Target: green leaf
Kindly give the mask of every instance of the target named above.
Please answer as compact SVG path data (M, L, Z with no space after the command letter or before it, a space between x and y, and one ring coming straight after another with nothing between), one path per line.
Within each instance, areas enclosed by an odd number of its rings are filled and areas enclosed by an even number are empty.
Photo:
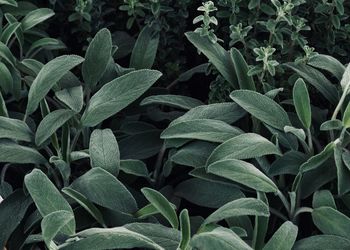
M30 88L28 95L28 102L26 112L27 116L28 115L32 114L37 108L40 102L47 94L54 85L68 72L73 68L78 65L84 60L82 57L74 55L65 55L56 58L45 64L36 77L33 82Z
M239 160L231 159L225 160L217 161L212 164L208 166L208 172L231 180L247 186L254 189L258 191L267 192L277 192L278 188L277 187L272 180L265 175L253 165L249 163Z
M55 92L56 97L70 108L76 112L80 112L83 106L83 90L82 86L76 86L78 87L74 87L65 89Z
M12 6L17 7L18 5L16 0L0 0L0 5L8 5Z
M313 56L309 59L308 64L312 66L329 72L333 75L340 81L342 77L346 67L335 58L331 56L323 54L318 54L314 56Z
M41 145L52 135L70 119L74 116L75 112L71 110L59 109L61 110L56 110L52 112L45 116L38 126L35 136L35 139L36 145L40 146Z
M64 210L60 210L51 213L47 215L43 218L41 222L42 236L45 242L47 247L51 248L49 247L56 244L52 242L55 237L62 229L73 221L74 221L74 215L70 212Z
M159 79L162 74L160 72L152 70L137 70L124 75L106 84L96 93L92 97L89 104L82 117L81 121L83 125L88 127L95 126L111 116L119 112L141 96L141 95Z
M298 231L298 227L293 224L292 222L288 221L284 223L280 226L280 227L274 234L264 247L263 250L291 250L294 244L297 237Z
M0 42L0 58L4 59L7 63L14 67L15 63L15 58L12 54L10 50L4 43Z
M296 242L293 248L293 250L316 250L325 249L342 250L349 249L350 247L350 241L346 238L333 235L316 235L314 236L308 237Z
M239 135L233 138L226 141L214 149L214 150L209 157L206 164L207 166L217 161L227 159L244 159L257 158L266 155L274 154L278 155L282 155L279 148L265 138L257 134L251 133L244 133L246 134Z
M318 154L313 156L300 166L300 172L304 173L308 171L312 170L320 166L330 158L333 154L335 146L335 144L334 142L330 142L323 150L323 151Z
M88 200L106 208L128 214L131 214L137 211L137 205L135 200L132 195L120 181L114 176L108 172L101 168L93 168L77 179L69 187L85 196Z
M72 189L68 187L62 189L62 192L67 195L74 200L88 212L92 217L96 219L96 221L100 223L102 226L106 226L105 225L103 217L101 213L96 206L92 203L83 195L77 191Z
M17 29L21 26L21 23L17 22L12 22L14 23L10 23L3 31L0 38L1 42L5 43L4 44L8 45L12 35L15 33L16 33Z
M7 67L4 63L0 62L0 86L4 94L7 94L12 91L13 85L13 79L11 73Z
M121 160L120 163L120 170L124 172L125 173L130 174L136 176L143 177L148 179L149 177L149 173L146 165L144 162L137 160L133 160L129 159L131 160Z
M253 198L242 198L235 200L228 203L218 209L206 218L202 225L205 225L211 223L215 223L224 219L232 217L249 215L262 216L267 217L270 215L268 206L260 200Z
M231 56L237 76L240 89L246 89L254 91L256 90L255 84L252 76L249 76L248 73L249 69L247 64L239 50L233 47L230 51Z
M338 195L343 195L349 192L350 191L350 187L348 184L350 181L350 172L348 168L344 165L342 154L343 154L343 147L339 144L341 143L335 143L336 145L334 149L334 160L336 167L337 173Z
M1 139L6 138L20 141L24 141L29 142L33 141L34 137L33 133L30 129L26 123L20 120L8 118L6 117L0 116L0 137Z
M293 100L296 111L300 121L302 122L303 126L307 129L309 129L311 125L311 109L309 95L305 82L300 78L295 82L293 89Z
M253 250L251 247L235 234L232 230L221 227L219 227L210 232L206 232L195 235L192 239L190 244L193 248L203 250L211 250L215 249L226 250Z
M28 208L32 202L29 196L25 196L22 190L17 190L8 196L7 198L0 202L0 224L2 227L0 233L0 249L4 249L5 245L7 241L23 219Z
M43 217L57 211L63 210L73 215L73 211L69 204L63 197L54 185L49 179L42 171L38 169L34 169L33 171L25 176L24 181L26 187L40 213ZM73 219L66 225L62 228L61 232L70 235L75 233L75 220Z
M192 203L202 207L216 208L220 207L233 200L245 197L244 196L243 192L235 186L230 184L223 183L213 182L208 181L197 178L192 178L182 182L175 187L174 194L178 197L182 198ZM215 197L215 199L212 198Z
M340 236L350 239L350 218L333 208L329 207L320 207L313 210L312 215L313 222L322 233Z
M172 207L170 203L162 194L155 190L148 188L142 188L141 191L146 198L169 222L173 228L177 229L179 225L179 224L175 209Z
M111 129L107 129L101 130L96 128L92 133L90 139L89 150L91 166L94 167L99 167L107 171L116 176L118 175L120 166L120 156L118 144L116 139Z
M204 119L196 119L177 123L169 127L162 132L161 137L163 139L173 139L177 138L186 139L194 139L207 141L214 142L222 142L240 134L241 134L241 130L230 125L224 122L218 120Z
M329 190L319 190L314 193L312 203L313 208L317 208L325 206L330 207L336 209L336 205L332 194Z
M343 119L342 121L343 125L345 128L349 128L350 126L350 102L349 102L343 115Z
M191 237L190 219L189 217L188 210L186 209L184 209L180 214L179 218L180 220L181 237L181 241L179 247L179 249L184 250L186 250L189 244Z
M0 162L10 163L29 164L43 164L47 163L47 160L36 150L32 148L16 144L15 142L11 141L4 140L0 140Z
M94 228L88 229L78 233L77 235L80 239L60 248L60 249L65 250L71 250L92 249L97 250L112 249L116 249L147 248L160 250L164 250L163 248L147 237L140 234L127 229L123 227L118 227L114 228Z
M155 60L159 42L159 32L153 28L147 25L146 24L139 34L131 54L130 63L130 68L141 69L148 69L152 68Z
M252 247L257 250L261 250L263 247L265 243L265 238L268 231L269 221L269 217L259 216L255 216L255 223L254 227L252 243ZM261 192L257 192L257 198L263 202L268 206L269 206L268 198L267 197L265 193Z
M320 129L322 131L337 130L341 130L343 126L342 121L338 120L339 119L335 119L333 120L329 120L325 122L324 122L321 124Z
M43 49L62 49L66 48L64 44L59 40L53 38L45 37L44 37L32 43L31 46L26 53L27 57L33 57Z
M199 34L194 32L187 32L185 34L187 38L199 51L203 53L216 68L227 81L236 89L238 88L236 72L230 53L227 51L217 43L212 43L207 37L203 37Z
M109 61L111 57L112 49L112 40L111 35L108 29L104 28L99 31L91 41L87 49L85 56L85 60L82 67L82 73L84 81L90 88L93 88L102 77L107 67Z
M157 95L153 96L150 96L145 98L140 104L141 105L163 105L182 109L189 110L198 106L203 105L203 103L199 100L190 97L177 95Z
M41 8L32 11L27 14L21 21L23 31L26 31L43 22L51 17L55 14L51 9L45 8Z
M265 123L277 129L283 130L285 126L291 126L288 116L284 109L272 99L266 96L256 92L248 90L239 90L231 92L230 96L233 100L245 110L253 116Z

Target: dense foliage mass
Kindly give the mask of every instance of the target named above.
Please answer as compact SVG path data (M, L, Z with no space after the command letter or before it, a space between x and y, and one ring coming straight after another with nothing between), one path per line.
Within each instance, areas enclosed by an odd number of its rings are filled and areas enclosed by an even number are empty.
M29 1L0 0L0 249L99 249L232 250L289 250L350 249L350 135L347 130L350 126L350 66L346 66L350 53L350 2L341 0L223 0L202 2L186 0L123 0Z

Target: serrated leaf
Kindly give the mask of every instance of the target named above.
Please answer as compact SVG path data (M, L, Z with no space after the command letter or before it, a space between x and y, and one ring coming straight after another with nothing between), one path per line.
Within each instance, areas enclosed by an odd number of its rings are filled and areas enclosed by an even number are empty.
M27 116L28 115L32 114L37 108L40 102L47 94L54 85L68 72L73 68L78 65L84 60L82 57L74 55L65 55L56 58L45 64L36 77L33 82L30 88L28 95L28 102L26 112Z
M38 146L42 144L53 134L61 127L70 119L74 116L75 112L71 110L59 109L61 110L56 110L52 112L45 116L38 126L35 136L35 142Z
M293 224L292 222L288 221L284 223L283 223L280 227L266 244L263 249L264 250L291 250L294 244L297 237L298 231L298 227Z
M217 161L212 164L208 166L207 170L208 172L228 179L239 183L245 185L258 191L267 192L277 192L278 188L277 187L272 180L265 175L253 165L247 162L239 160L231 159L225 160Z
M309 129L311 125L311 109L309 95L305 82L300 78L295 82L293 89L293 103L300 121L302 122L303 126L307 129Z
M92 97L89 104L82 117L81 121L83 125L88 127L95 126L111 116L119 112L138 98L159 79L162 74L158 71L152 70L137 70L122 76L106 84L96 93Z
M244 133L246 134L239 135L233 138L226 141L214 149L214 150L209 157L206 164L207 166L217 161L227 159L240 159L240 160L259 157L272 154L281 155L279 148L265 138L257 134L251 133Z
M98 130L100 129L95 129L92 133L90 139L89 150L91 166L94 167L99 167L107 171L116 176L118 175L120 166L120 156L118 144L116 139L113 133L110 129Z
M76 112L80 112L83 106L83 90L82 86L76 86L78 87L74 87L65 89L55 92L56 97L70 108Z
M154 96L150 96L145 98L140 104L141 105L162 105L189 110L198 106L203 105L203 103L199 100L190 97L177 95L156 95Z
M42 171L38 169L34 169L31 173L27 174L24 179L24 182L28 191L36 205L40 213L43 217L57 211L63 210L73 215L73 211L69 204L63 197L54 185L49 179ZM62 228L61 232L70 235L75 233L75 220L73 219L67 224Z
M45 8L41 8L32 11L27 14L21 21L23 31L26 31L43 22L51 17L55 14L51 9Z
M108 29L104 28L99 31L94 37L91 41L87 49L85 56L85 60L82 67L82 73L84 81L90 88L93 88L102 77L106 69L108 64L111 57L112 49L112 40L111 35Z
M253 116L265 123L277 129L283 130L285 126L291 126L291 124L287 114L283 108L273 100L268 97L256 92L248 90L239 90L233 91L230 95L231 99L232 99L245 110Z
M235 136L241 134L241 130L232 126L231 126L224 122L218 120L204 119L196 119L177 123L169 127L162 132L161 137L163 139L173 139L177 138L186 139L194 139L207 141L214 142L222 142Z
M0 116L0 139L6 138L20 141L24 141L29 142L33 141L34 137L34 135L26 123L20 120Z
M171 205L170 203L162 194L155 190L148 188L142 188L141 191L148 201L166 218L173 228L177 229L179 225L178 219L175 210Z
M203 225L220 221L227 218L239 216L251 215L269 217L269 209L267 205L263 202L257 199L253 198L241 198L230 202L221 207L207 217L203 223Z
M15 142L4 140L0 140L0 162L10 163L29 164L43 164L47 163L47 160L35 149L17 144Z

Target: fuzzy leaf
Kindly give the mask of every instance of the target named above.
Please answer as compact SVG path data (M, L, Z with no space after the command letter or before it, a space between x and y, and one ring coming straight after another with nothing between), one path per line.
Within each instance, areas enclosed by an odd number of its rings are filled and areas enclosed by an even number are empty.
M311 109L309 96L307 88L305 83L300 77L295 83L293 89L293 100L296 111L299 118L299 119L302 123L306 129L309 129L311 125Z

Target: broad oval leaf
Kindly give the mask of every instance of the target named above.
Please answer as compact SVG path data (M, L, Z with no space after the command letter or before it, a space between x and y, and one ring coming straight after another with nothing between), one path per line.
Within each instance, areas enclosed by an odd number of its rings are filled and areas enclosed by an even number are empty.
M159 79L162 74L158 71L152 70L137 70L124 75L106 84L96 93L92 97L89 104L82 117L81 121L84 126L90 127L95 126L111 116L117 113L121 110L126 107L138 98Z
M281 155L279 148L265 138L257 134L251 133L246 133L232 138L226 141L214 149L207 161L207 166L217 161L227 159L239 159L239 160L259 157L272 154Z
M308 237L300 240L296 242L293 248L293 250L316 250L325 249L342 250L349 249L350 247L350 240L346 238L334 235L313 235L315 236Z
M9 163L30 164L43 164L47 163L47 160L35 149L25 146L20 145L12 141L2 140L0 140L0 162Z
M27 174L24 179L24 182L28 191L36 205L40 213L43 217L57 211L63 210L73 215L73 211L69 204L63 197L54 185L49 179L42 171L38 169L34 169L31 173ZM63 227L61 232L70 235L75 233L75 221L73 218L68 224Z
M312 203L313 208L317 208L325 206L330 207L336 209L336 206L335 201L332 194L329 190L319 190L314 193Z
M30 88L28 95L28 102L26 112L27 116L31 114L37 109L39 103L46 95L55 84L68 72L73 68L78 65L84 60L82 57L74 55L65 55L56 58L44 65L33 82Z
M138 160L134 160L128 159L130 160L121 160L120 163L120 170L124 172L125 173L130 174L136 176L143 177L148 179L149 177L149 173L146 164L142 161Z
M247 162L239 160L231 159L223 160L215 162L208 166L208 172L231 180L247 186L254 189L258 191L267 192L277 192L278 188L272 180L265 175L253 165Z
M342 77L345 70L345 69L344 65L335 58L331 56L323 54L320 54L312 56L307 63L312 66L320 69L325 70L331 73L340 81Z
M77 87L73 87L65 89L55 92L56 97L70 108L76 112L80 112L83 106L83 90L82 86L75 86Z
M55 14L51 9L45 8L41 8L32 11L27 14L21 21L23 31L26 31L43 22L51 17Z
M311 125L311 109L309 95L305 82L300 78L295 82L293 89L293 100L296 111L300 121L301 121L305 128L309 129Z
M70 119L74 116L75 112L71 110L59 109L61 110L56 110L52 112L45 116L38 126L35 136L35 142L38 146L42 144L53 134L61 127Z
M161 137L163 139L174 139L178 138L185 139L195 139L213 142L222 142L233 137L238 135L242 133L240 129L234 127L224 122L218 120L204 119L194 119L196 120L191 120L177 123L169 127L162 132Z
M34 135L26 123L20 120L8 118L6 117L0 116L0 139L5 138L21 141L31 142L34 138Z
M262 216L267 217L270 215L268 206L260 200L253 198L242 198L230 202L221 207L207 217L203 223L203 225L220 221L227 218L249 215Z
M141 191L149 202L167 219L172 226L173 228L177 229L179 225L178 219L175 210L171 205L170 203L162 194L155 190L148 188L142 188Z
M289 118L285 110L278 104L273 100L268 97L257 92L252 91L248 90L239 90L231 92L230 96L233 100L245 110L253 116L265 123L277 129L283 130L285 126L291 126Z
M274 234L264 247L263 250L291 250L294 244L297 237L298 231L298 227L293 224L292 222L288 221L284 223L280 226L280 227Z
M141 105L148 105L155 104L162 105L189 110L198 106L203 105L203 104L200 100L192 98L192 97L176 95L157 95L153 96L150 96L145 98L140 104Z
M90 139L89 150L91 166L94 167L99 167L106 170L112 174L117 176L119 172L120 164L120 156L118 144L116 139L111 129L105 129L103 130L97 129L92 132Z
M99 31L94 37L91 41L87 49L85 56L85 60L82 66L82 73L84 81L90 88L93 88L102 77L107 67L109 61L111 57L112 49L112 40L111 35L108 29L104 28Z

